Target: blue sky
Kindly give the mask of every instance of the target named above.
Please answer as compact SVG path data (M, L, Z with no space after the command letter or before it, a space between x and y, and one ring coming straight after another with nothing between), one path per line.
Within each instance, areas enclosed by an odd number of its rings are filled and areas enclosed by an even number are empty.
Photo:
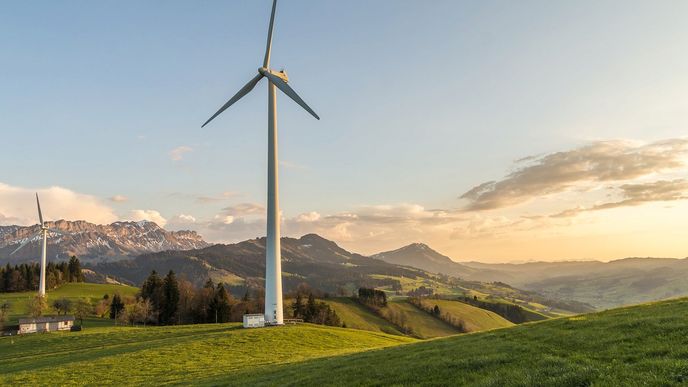
M272 66L287 69L292 85L323 119L318 122L285 97L279 96L281 195L287 234L317 231L356 251L371 252L420 240L428 242L454 257L498 260L597 257L596 250L578 250L572 238L570 251L519 249L524 230L509 230L503 240L495 240L496 231L475 237L461 232L472 228L452 223L451 229L438 230L439 223L407 223L420 211L439 210L469 219L518 219L556 210L543 192L532 195L525 204L477 212L461 211L467 204L460 196L483 182L502 179L522 167L514 160L573 150L601 141L631 141L632 147L686 136L688 71L686 2L596 1L569 2L527 1L329 1L283 0L278 4ZM168 228L193 228L213 241L231 241L262 235L261 205L265 200L266 160L266 92L264 83L202 130L199 125L255 74L263 55L270 1L136 2L118 1L4 2L0 14L0 107L2 142L0 183L9 191L20 192L60 187L83 196L103 207L107 215L78 214L87 220L132 219L157 212ZM657 168L646 174L613 181L618 187L645 179L684 179L686 168ZM0 212L5 223L30 223L22 203L6 201ZM649 242L648 255L676 255L687 246L665 247ZM604 194L593 192L572 207L594 207ZM631 215L595 212L594 225ZM575 225L536 225L569 237ZM598 253L603 258L620 257L633 252L620 249ZM654 210L657 224L673 223L671 216ZM618 231L626 239L646 232L638 228ZM55 211L53 217L75 218L66 205L64 212ZM675 198L656 202L680 206L683 202ZM555 238L542 245L567 245ZM342 226L347 215L358 220ZM676 159L686 160L681 147Z

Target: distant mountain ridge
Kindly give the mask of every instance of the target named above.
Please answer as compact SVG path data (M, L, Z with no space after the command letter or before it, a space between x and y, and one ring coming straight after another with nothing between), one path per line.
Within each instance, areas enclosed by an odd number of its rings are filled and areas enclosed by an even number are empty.
M239 286L262 287L265 268L265 237L232 244L218 244L198 249L159 252L143 254L134 258L117 262L102 262L92 268L98 272L119 278L138 285L153 270L164 272L171 270L200 285L209 277L215 281ZM338 288L348 288L347 295L355 289L349 284L356 283L381 286L392 282L383 278L373 279L368 276L372 273L381 276L402 276L407 278L428 277L428 274L415 268L398 266L346 251L333 242L314 234L308 234L298 238L281 237L283 281L285 287L289 288L305 282L318 289L335 292Z
M378 253L371 256L372 258L381 260L390 263L418 268L432 273L436 273L458 277L467 280L492 281L499 281L503 280L500 272L496 272L488 267L477 269L462 263L457 262L446 256L434 250L424 243L413 243L395 250Z
M626 258L609 262L585 261L540 262L493 264L477 262L456 262L421 243L414 243L395 250L376 254L371 257L388 262L417 268L431 272L456 276L468 281L495 282L506 283L521 289L535 292L551 299L564 300L573 300L592 305L598 308L606 308L688 295L688 259L658 258Z
M83 221L73 221L60 220L53 222L47 222L49 227L61 231L64 235L49 232L48 245L48 258L61 260L66 259L71 255L76 255L84 262L111 260L118 260L146 253L168 250L184 250L201 248L209 246L200 235L193 231L168 231L160 227L156 223L147 221L131 222L117 222L106 225L98 225ZM41 238L33 236L39 231L39 225L25 226L0 226L0 256L13 263L36 261L40 254ZM31 238L31 242L21 250L12 256L8 255L27 238Z

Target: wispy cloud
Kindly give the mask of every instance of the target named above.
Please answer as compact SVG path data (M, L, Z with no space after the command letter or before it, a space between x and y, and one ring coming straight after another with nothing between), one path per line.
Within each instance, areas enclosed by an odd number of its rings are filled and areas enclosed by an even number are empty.
M688 153L688 139L670 139L648 144L637 144L627 141L601 141L571 150L549 154L541 157L522 159L530 163L512 172L502 180L485 182L464 193L460 198L468 200L467 210L489 210L517 205L538 197L559 193L586 183L613 182L622 183L653 174L684 167Z
M557 214L551 215L551 217L558 218L575 216L583 212L595 211L627 206L635 206L651 202L673 201L688 199L688 180L682 179L677 179L669 181L662 180L649 183L633 184L624 184L617 188L621 191L622 200L598 204L588 207L579 207L565 210Z
M194 150L192 147L184 145L185 146L180 146L173 149L169 152L169 155L172 161L179 161L183 159L185 155L186 154L191 152Z
M116 203L120 203L128 201L128 199L126 196L117 194L119 195L115 195L109 198L109 200Z

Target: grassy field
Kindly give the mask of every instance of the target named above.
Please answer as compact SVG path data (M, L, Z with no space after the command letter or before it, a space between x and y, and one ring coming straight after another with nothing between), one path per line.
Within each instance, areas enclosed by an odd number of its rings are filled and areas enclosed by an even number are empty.
M279 364L296 363L315 358L334 356L413 342L412 338L349 329L324 327L305 324L278 328L242 329L237 323L144 328L120 327L86 329L80 332L52 333L0 338L0 385L59 385L72 384L100 385L178 384L211 385L231 383L233 375L243 371L265 372ZM278 377L273 383L282 380Z
M632 385L675 385L688 383L688 299L680 299L611 310L603 312L521 325L511 328L444 338L359 354L314 360L288 366L275 367L267 373L243 373L232 377L232 383L247 384L275 383L278 379L287 381L291 385L379 385L382 380L385 384L418 385L536 386L541 385L574 386L597 385L609 386Z
M402 334L395 326L366 308L348 298L332 298L323 300L333 308L342 321L349 328L400 335Z
M81 332L40 334L0 338L0 385L99 385L128 384L263 385L378 385L382 384L415 385L535 386L540 385L574 386L591 385L674 385L688 382L688 299L680 299L611 310L593 314L554 319L485 332L460 335L418 342L407 337L349 329L304 325L248 330L242 329L236 324L214 324L190 326L136 328L128 327L91 328Z
M460 319L463 321L468 332L474 332L488 330L513 326L514 324L500 316L490 311L478 308L458 301L440 300L431 300L424 300L424 305L433 306L438 305L442 314L449 313L452 317Z
M86 298L94 302L101 299L106 293L111 296L115 293L119 293L124 296L133 295L138 291L138 288L122 285L102 284L80 283L69 283L47 292L48 305L53 300L61 298L66 298L74 300L81 298ZM34 291L30 292L6 293L0 293L0 303L9 302L11 306L10 308L8 324L16 324L18 319L27 316L27 306L29 302L37 293ZM46 314L56 314L52 309Z
M404 324L411 328L413 336L424 339L452 335L460 333L457 329L435 317L421 310L405 301L392 301L384 308L404 317Z

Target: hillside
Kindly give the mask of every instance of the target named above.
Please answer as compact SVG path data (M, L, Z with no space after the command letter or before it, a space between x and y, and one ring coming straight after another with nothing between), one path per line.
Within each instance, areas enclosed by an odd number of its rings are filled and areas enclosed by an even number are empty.
M453 317L462 321L465 325L465 329L469 332L475 332L513 326L514 324L504 318L493 312L460 302L448 300L437 300L431 299L422 302L431 307L436 304L440 309L441 314L448 314Z
M456 336L346 356L340 356L275 367L266 372L243 372L225 379L236 385L260 385L280 380L292 385L378 385L382 379L386 384L409 385L474 385L497 386L546 385L670 385L688 382L688 324L684 321L688 311L688 299L680 299L611 310L593 314L552 320L482 333Z
M47 334L0 338L0 385L130 384L263 385L379 385L382 379L387 384L410 385L428 384L477 385L677 385L688 380L688 325L683 317L688 314L688 299L680 299L611 310L587 315L556 319L485 332L417 342L409 338L349 329L303 325L247 330L239 328L237 324L213 324L189 326L134 328L116 327L87 329L81 332Z
M468 283L496 283L508 284L519 289L522 295L524 290L534 292L534 302L543 302L553 307L555 314L556 310L583 313L599 308L607 308L658 300L674 297L688 295L688 259L654 258L628 258L608 262L588 261L540 262L516 264L493 264L477 262L456 262L421 243L416 243L394 250L376 254L371 257L387 262L416 268L430 272L455 276ZM499 294L503 298L509 298L508 294Z
M347 328L358 329L397 335L403 334L392 324L365 307L348 298L330 298L323 301L333 308Z
M62 298L66 298L74 301L81 298L87 298L93 303L102 298L106 294L111 295L118 293L124 296L133 296L138 292L138 288L122 285L99 284L77 283L67 283L55 289L49 289L47 292L48 301ZM19 318L27 317L28 304L30 300L36 296L36 291L29 292L5 293L0 293L0 303L9 302L10 306L9 319L8 324L15 324ZM52 310L45 314L56 314Z
M548 299L533 292L523 291L504 284L461 280L454 277L434 274L421 269L398 265L347 251L331 241L314 234L308 234L298 238L281 238L283 282L285 292L290 292L303 283L333 295L348 296L356 292L359 287L373 287L385 290L392 294L405 295L417 288L424 287L436 293L459 296L466 295L483 297L493 297L518 304L545 314L572 313L592 310L590 306ZM163 274L170 270L200 286L209 278L228 284L235 294L242 295L248 288L259 289L263 287L265 257L265 237L226 245L220 244L199 249L144 254L131 259L86 266L91 270L116 278L125 283L139 285L153 269Z
M470 262L464 264L478 270L470 277L479 280L499 280L521 288L534 291L548 297L558 299L571 299L587 303L599 308L608 308L618 306L659 300L688 294L688 259L654 258L628 258L605 263L595 261L573 262L537 262L521 264L489 264Z
M279 328L243 329L237 324L207 324L188 326L133 328L118 327L87 329L81 332L41 334L29 335L25 337L0 337L0 385L55 385L76 384L105 385L178 384L213 385L231 383L233 375L242 371L255 372L266 372L277 365L303 361L314 358L329 357L413 342L410 338L356 330L308 325L288 326Z
M78 256L83 263L117 260L145 253L167 250L185 250L205 247L209 245L194 231L168 231L151 222L146 221L134 222L117 222L106 225L98 225L82 221L70 221L60 220L55 222L47 222L49 227L61 231L64 235L49 233L48 238L48 254L51 260L66 260L72 255ZM35 261L40 256L41 238L34 235L40 230L37 224L29 227L11 226L0 226L0 257L11 263L17 263ZM29 237L31 242L21 250L10 256L11 252Z
M406 329L405 333L418 338L424 339L447 336L462 333L458 329L404 301L393 301L388 303L387 307L383 309L383 314L385 314L389 320L394 321L396 325Z

